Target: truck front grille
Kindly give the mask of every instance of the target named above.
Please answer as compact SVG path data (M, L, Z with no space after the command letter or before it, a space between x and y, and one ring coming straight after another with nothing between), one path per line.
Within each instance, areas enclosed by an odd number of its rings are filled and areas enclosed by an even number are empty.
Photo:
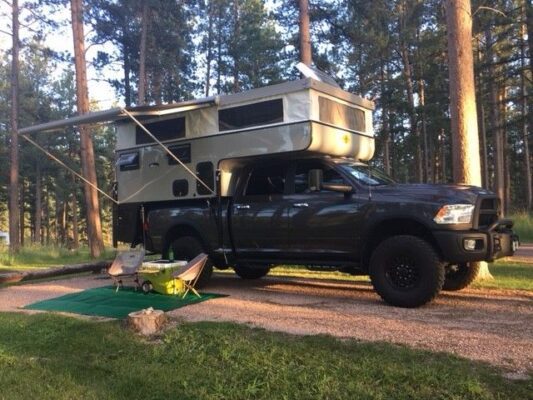
M491 197L489 198L482 198L479 204L478 219L477 224L478 228L486 228L499 219L500 209L500 200L496 197Z

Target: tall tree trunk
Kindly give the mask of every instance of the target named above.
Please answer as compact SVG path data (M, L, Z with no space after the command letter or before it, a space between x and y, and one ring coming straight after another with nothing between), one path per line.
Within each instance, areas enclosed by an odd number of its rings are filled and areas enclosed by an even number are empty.
M481 155L482 183L484 188L489 188L490 186L488 159L488 152L487 147L488 147L485 121L486 117L485 112L484 101L485 97L482 83L483 81L483 76L481 67L476 77L477 81L476 83L477 93L477 106L479 134L480 138ZM478 40L477 57L480 64L482 61L482 54L479 42Z
M161 69L157 66L156 69L153 73L152 77L153 81L153 98L155 102L156 105L161 105L163 101L162 86L162 80Z
M148 29L149 19L149 6L147 1L144 1L142 8L142 20L141 35L140 44L139 67L139 73L138 96L138 105L144 105L146 101L146 88L147 84L146 63L147 52L146 50Z
M499 91L498 97L499 101L501 120L501 146L503 158L504 193L503 204L502 208L506 214L509 212L511 202L510 161L510 151L507 137L508 137L507 129L506 125L507 113L506 107L507 89L504 82Z
M380 84L381 88L381 96L382 118L382 129L383 151L383 161L384 169L387 174L390 174L391 169L390 166L390 134L389 113L388 109L389 101L388 96L385 95L386 91L386 75L384 63L384 59L382 57L380 66L381 74L381 80Z
M533 77L533 5L530 0L525 0L526 16L527 31L528 37L529 51L530 71Z
M50 190L48 179L45 179L45 185L44 183L45 190L44 195L44 201L43 218L45 221L45 244L48 245L50 244L50 229L51 225L50 216L50 198L49 194Z
M470 0L445 0L447 27L448 49L450 85L450 107L452 134L453 173L454 183L482 186L481 176L478 129L477 123L476 102L473 61L472 38L472 17ZM487 263L481 262L479 278L491 278Z
M78 209L77 198L76 194L76 190L74 188L72 195L72 203L71 207L72 211L72 235L73 241L72 245L75 250L79 247L79 236ZM76 183L75 181L75 177L73 177L74 184Z
M217 78L216 80L217 94L221 94L222 90L221 84L222 66L222 4L220 3L218 4L217 23Z
M425 82L420 76L419 83L419 99L421 119L421 135L422 139L423 151L421 155L420 160L423 166L423 173L422 175L423 181L427 183L431 174L431 169L429 159L428 145L427 130L427 125L425 109ZM420 139L419 141L418 147L420 150Z
M123 62L124 82L124 89L125 103L126 107L130 107L132 103L131 88L130 76L131 72L130 57L129 51L129 47L126 43L125 33L123 33L122 44L122 49L124 58ZM124 26L122 30L126 29Z
M20 218L19 189L19 158L18 139L19 83L19 11L18 0L12 0L12 52L11 87L11 117L10 170L9 203L9 219L10 251L12 254L17 253L21 248L19 222Z
M36 168L35 196L35 200L34 229L34 241L37 245L41 243L42 216L42 185L41 168L39 163L37 163Z
M83 0L71 0L72 27L73 31L76 77L77 109L79 114L84 114L89 112L89 101L87 83L83 21ZM87 231L91 257L96 257L100 256L103 250L103 245L98 194L97 190L86 182L85 185L85 197L87 213ZM93 144L90 132L87 126L80 126L80 146L81 160L83 176L96 187L97 181Z
M235 25L233 41L234 41L233 57L234 61L233 72L233 93L236 93L240 91L240 83L239 79L240 69L240 64L239 49L238 47L240 39L240 17L239 0L233 0L234 10L234 23Z
M414 97L414 86L409 54L406 46L402 45L401 51L403 63L403 72L406 86L410 127L410 134L415 143L415 179L418 183L422 181L422 174L421 151L417 121Z
M207 45L206 66L205 89L205 97L209 97L210 89L211 70L211 66L213 55L212 47L213 45L213 0L209 0L208 7L208 34Z
M311 47L310 30L309 7L308 0L299 0L299 35L300 57L300 61L306 65L311 66L312 62L312 54Z
M20 198L19 214L20 222L19 227L20 225L20 242L21 246L24 246L25 232L25 198L25 183L24 179L21 179L20 184L20 195L19 200Z
M488 74L487 78L489 83L490 101L490 123L493 134L494 152L494 190L502 202L505 202L505 195L504 158L503 151L502 128L500 111L498 83L494 71L494 59L492 47L492 33L489 27L485 32L486 50L486 59L488 66L487 68Z
M533 210L533 172L531 168L531 157L529 147L528 120L528 96L526 82L526 67L525 63L526 57L526 44L525 37L528 31L526 22L523 22L521 29L521 35L522 39L521 44L521 97L522 134L524 151L524 164L526 185L525 185L524 189L526 193L526 210ZM526 1L523 6L523 15L526 16L527 12L527 7L533 9L531 5L528 6ZM530 43L533 44L533 26L529 37ZM533 60L533 54L531 50L533 50L533 45L530 52L530 60ZM531 75L533 78L533 67L531 70ZM533 125L529 125L529 129L533 129ZM532 19L531 23L533 24L533 16L530 18ZM530 101L533 102L533 96Z

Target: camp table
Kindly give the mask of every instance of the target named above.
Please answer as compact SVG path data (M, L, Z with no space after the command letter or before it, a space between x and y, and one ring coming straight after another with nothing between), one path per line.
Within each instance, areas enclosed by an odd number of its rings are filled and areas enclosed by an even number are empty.
M139 274L141 282L141 288L146 294L152 290L162 294L181 294L185 289L184 282L180 279L173 278L172 274L178 269L186 265L188 261L155 260L157 261L143 262L139 270Z

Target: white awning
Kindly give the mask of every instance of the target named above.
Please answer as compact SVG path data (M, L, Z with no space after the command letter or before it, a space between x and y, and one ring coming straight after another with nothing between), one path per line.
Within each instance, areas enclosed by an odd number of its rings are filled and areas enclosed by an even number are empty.
M39 132L48 132L57 130L72 126L76 126L99 123L107 123L127 119L132 115L140 119L147 117L154 117L180 113L196 109L207 107L218 104L219 100L218 96L201 99L157 106L145 106L118 108L88 113L62 120L58 120L23 128L19 130L19 134L29 134Z

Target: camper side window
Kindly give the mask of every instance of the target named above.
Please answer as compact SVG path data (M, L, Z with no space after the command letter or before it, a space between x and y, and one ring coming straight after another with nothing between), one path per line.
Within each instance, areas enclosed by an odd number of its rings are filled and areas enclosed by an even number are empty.
M355 131L364 132L366 131L365 115L364 111L357 108L348 106L321 96L319 96L319 105L320 121L328 123L337 126Z
M249 127L283 122L283 99L275 99L242 106L224 109L219 111L219 131L224 131Z
M144 124L147 130L160 141L167 141L182 138L184 138L186 132L185 117L180 117L161 121L157 121ZM136 129L136 144L146 144L155 142L152 137L147 134L141 127L137 126Z
M276 195L283 194L285 190L285 182L286 168L283 166L269 166L256 168L250 174L245 192L245 196L260 195Z
M133 152L131 153L124 153L119 155L116 164L119 168L120 171L127 171L139 169L139 152Z

